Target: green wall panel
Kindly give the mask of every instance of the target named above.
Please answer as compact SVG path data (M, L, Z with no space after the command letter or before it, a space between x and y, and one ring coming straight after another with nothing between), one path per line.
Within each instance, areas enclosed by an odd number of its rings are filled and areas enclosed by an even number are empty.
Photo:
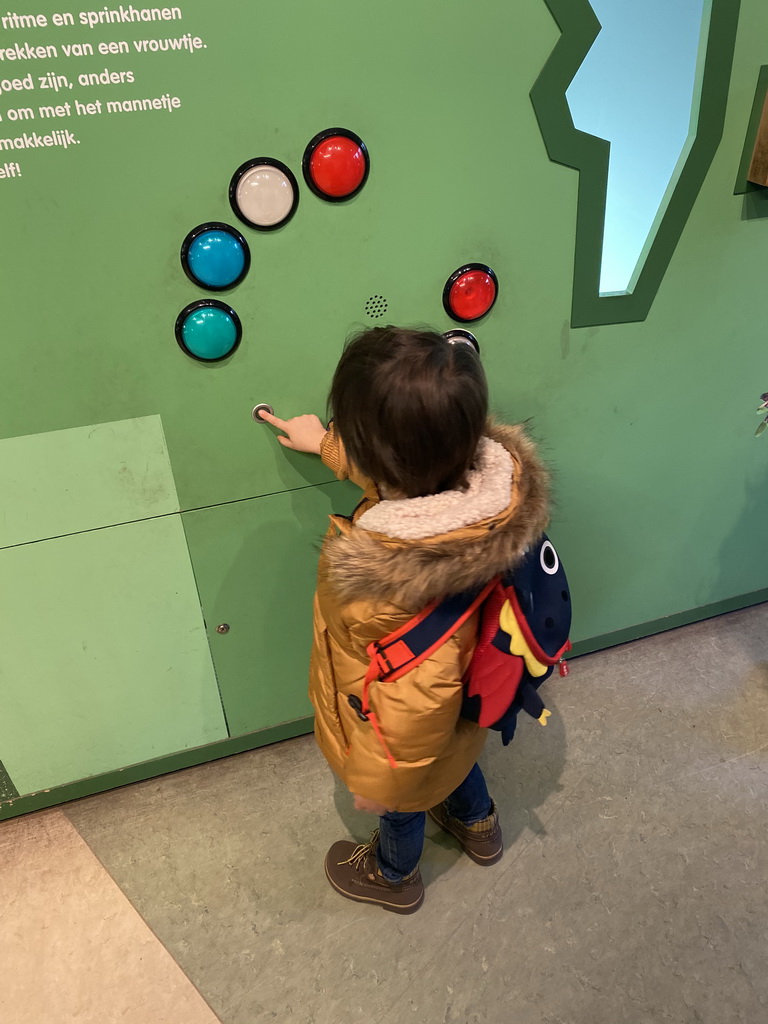
M141 418L0 440L0 492L3 504L3 515L0 521L0 548L179 511L178 499L159 416Z
M768 555L764 527L768 495L768 449L754 438L756 400L768 380L761 259L768 241L765 223L747 220L742 198L733 196L733 177L739 161L768 30L768 6L751 2L742 5L724 137L646 322L571 330L565 319L558 325L554 310L540 310L541 358L530 377L538 379L542 360L550 363L550 385L525 404L554 462L557 503L553 528L574 583L575 639L584 639L764 589L768 580ZM575 187L576 175L551 163L542 183Z
M0 756L18 792L28 793L224 738L227 733L182 526L178 515L0 550L0 678L2 682L2 707L0 717Z
M331 512L349 513L360 496L353 485L335 483L184 514L183 518L230 733L232 737L305 717L313 712L307 696L308 663L312 631L311 604L315 581L317 554ZM231 627L225 635L216 632L221 623Z
M185 3L183 27L203 36L208 48L193 55L129 54L138 86L99 89L104 99L178 91L184 105L173 114L63 118L56 127L76 130L80 146L23 154L23 177L0 182L0 212L20 270L6 283L5 331L30 343L9 347L0 387L0 435L11 436L155 413L162 415L182 507L189 509L331 479L321 465L285 457L248 418L253 404L266 400L282 413L323 410L328 381L347 331L369 322L363 310L370 294L383 294L389 301L388 320L448 323L440 300L447 275L468 258L490 260L502 279L502 296L483 334L487 345L510 345L510 326L539 263L527 243L546 230L530 194L546 158L527 92L550 47L550 18L543 4L496 5L491 15L468 21L463 3L392 3L371 32L369 14L350 0L335 0L330 11L306 2L278 5ZM244 342L232 361L203 367L184 356L174 342L173 323L182 306L205 295L183 275L177 252L186 233L201 221L234 219L226 195L231 174L245 159L271 154L287 162L299 176L303 195L297 214L285 229L267 234L244 229L252 250L252 271L241 286L225 294L244 322ZM338 123L359 131L369 146L373 168L366 189L349 204L325 204L304 187L300 169L304 147L317 131ZM88 33L90 42L170 33L167 26L103 26ZM483 102L445 70L454 65L484 80ZM105 59L60 64L62 70L103 71ZM82 30L60 29L57 41L82 39ZM330 64L319 56L330 46L345 59ZM394 52L398 54L397 75L382 72ZM69 99L89 99L89 92L75 88ZM482 153L482 183L476 177L477 155ZM550 294L543 280L534 291Z

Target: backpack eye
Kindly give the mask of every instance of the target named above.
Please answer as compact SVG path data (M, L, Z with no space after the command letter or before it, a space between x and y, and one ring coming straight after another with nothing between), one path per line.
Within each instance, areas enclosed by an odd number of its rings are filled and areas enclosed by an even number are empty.
M541 548L540 555L540 564L545 573L549 575L555 575L559 568L559 559L556 551L550 541L546 540Z

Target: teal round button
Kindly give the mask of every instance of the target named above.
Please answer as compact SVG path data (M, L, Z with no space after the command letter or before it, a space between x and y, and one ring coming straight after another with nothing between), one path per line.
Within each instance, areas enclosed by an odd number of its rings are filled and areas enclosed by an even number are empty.
M236 312L224 303L214 300L201 300L187 306L178 316L175 327L176 339L181 348L191 357L204 362L215 362L226 358L234 352L240 343L242 335L242 325Z

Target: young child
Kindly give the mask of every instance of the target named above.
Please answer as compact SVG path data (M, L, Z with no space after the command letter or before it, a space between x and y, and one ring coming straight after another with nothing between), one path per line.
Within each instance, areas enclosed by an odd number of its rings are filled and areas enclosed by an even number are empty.
M285 433L278 439L286 448L318 454L339 479L350 478L364 490L352 517L333 516L319 562L310 681L317 741L328 762L355 796L355 808L381 816L379 828L369 844L335 843L325 859L328 881L342 896L402 913L415 912L423 902L424 888L418 866L424 842L426 811L479 865L495 864L504 851L498 815L477 762L487 731L460 717L463 678L477 641L478 615L472 617L422 664L395 682L370 687L375 723L358 715L370 644L404 625L430 602L484 584L511 565L542 533L547 523L547 477L521 427L489 425L487 383L478 355L470 345L449 343L437 333L388 327L367 330L349 343L336 369L329 398L334 420L327 431L316 416L300 416L286 421L265 414L263 418Z

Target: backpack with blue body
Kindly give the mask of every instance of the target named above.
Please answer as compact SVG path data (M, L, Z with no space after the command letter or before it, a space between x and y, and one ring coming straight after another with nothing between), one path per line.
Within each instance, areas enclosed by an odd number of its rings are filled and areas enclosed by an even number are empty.
M489 582L482 590L461 593L431 604L397 631L369 645L367 652L371 660L364 684L362 698L350 697L349 701L360 717L371 722L392 766L396 766L369 701L369 687L374 681L393 682L419 665L452 636L479 608L480 620L477 648L464 679L463 717L500 732L503 743L507 746L515 734L518 713L523 710L545 726L549 715L538 689L559 664L561 675L567 675L566 653L570 650L571 602L567 579L556 549L544 534L513 569Z

